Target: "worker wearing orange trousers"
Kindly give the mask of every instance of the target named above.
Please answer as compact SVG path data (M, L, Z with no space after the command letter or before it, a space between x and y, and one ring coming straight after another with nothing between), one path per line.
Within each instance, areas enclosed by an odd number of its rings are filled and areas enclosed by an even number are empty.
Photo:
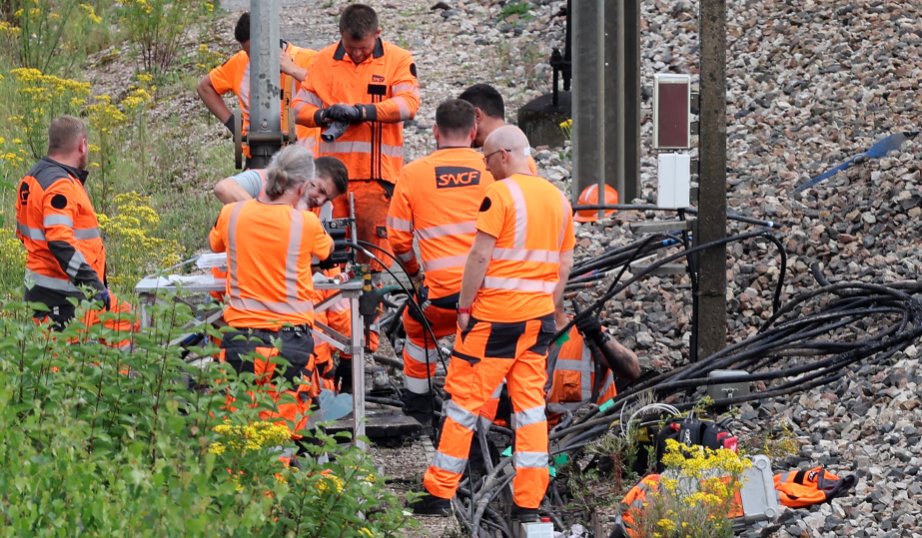
M88 176L86 169L89 149L86 126L81 119L63 115L51 122L48 133L48 155L37 162L18 184L16 207L17 233L27 252L24 300L46 306L33 312L36 319L51 321L57 330L75 317L76 310L69 298L84 299L86 288L108 309L112 301L105 283L106 253L100 233L97 217L84 185Z
M244 12L236 24L234 36L242 48L221 65L210 71L198 84L197 92L209 111L233 133L235 128L235 116L225 104L222 96L232 92L236 95L241 111L242 136L249 132L250 87L250 13ZM280 62L283 66L294 66L305 70L309 69L316 51L295 46L283 40L281 43ZM282 69L280 84L282 90L281 115L280 119L282 132L288 132L288 110L294 97L300 89L300 82ZM315 151L319 135L319 129L314 129L304 126L298 126L296 130L297 144ZM246 169L251 168L249 164L250 153L248 146L243 145L243 153L247 158Z
M225 322L236 330L226 335L222 343L225 361L239 373L252 373L276 403L276 407L259 413L264 420L283 419L294 435L306 423L312 370L313 339L311 332L314 323L312 257L322 260L329 258L334 244L315 214L295 208L308 189L314 176L313 161L303 155L308 150L290 145L275 155L268 169L265 194L257 199L224 206L210 235L212 251L228 253L227 306L224 314ZM282 376L294 384L293 390L278 390L271 381ZM273 359L278 355L290 364L283 370ZM274 339L281 340L280 349L273 345Z
M520 521L534 521L548 484L548 437L545 413L545 361L549 344L556 328L555 312L562 311L562 295L572 264L572 252L575 242L571 207L562 193L545 179L528 174L528 140L519 128L509 126L498 129L485 140L484 161L497 181L487 189L476 223L477 233L464 270L459 301L458 330L444 389L452 396L443 411L444 423L437 453L423 480L428 494L411 506L416 513L445 514L464 471L481 409L505 377L513 408L512 425L515 430L513 496L515 517Z
M354 197L358 238L391 252L387 236L386 219L394 187L403 165L403 122L414 118L420 103L418 84L413 56L409 52L381 39L376 12L371 7L361 4L352 4L343 11L339 23L341 41L318 52L297 96L291 103L298 116L297 123L311 127L326 127L333 122L348 124L348 129L336 140L320 142L318 155L334 155L344 162L349 170L350 192ZM334 218L348 217L349 206L347 197L335 203ZM377 252L372 252L389 266L391 262ZM377 262L372 262L372 270L384 270Z
M437 339L454 333L457 320L456 310L464 265L476 234L476 221L486 189L495 181L486 169L480 154L470 147L476 132L473 107L468 102L451 99L437 107L434 134L439 150L407 165L401 173L387 219L388 234L394 253L402 262L414 280L421 283L421 307L435 337L425 329L420 313L410 305L405 311L403 321L407 336L403 353L405 388L404 397L405 411L427 423L432 414L429 379L435 374ZM417 259L413 246L414 236L418 240L421 261Z

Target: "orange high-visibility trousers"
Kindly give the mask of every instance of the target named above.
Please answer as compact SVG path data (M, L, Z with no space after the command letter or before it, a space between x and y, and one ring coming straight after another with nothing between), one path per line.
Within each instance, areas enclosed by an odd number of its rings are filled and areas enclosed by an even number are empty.
M374 244L388 252L393 252L387 237L386 223L390 205L390 200L393 194L393 185L382 181L372 180L349 180L348 185L348 194L333 199L333 218L347 218L349 214L349 194L353 194L356 220L357 239ZM374 272L384 271L383 266L361 253L358 256L359 263L369 263ZM386 267L390 268L392 264L391 258L376 249L364 247L384 263Z
M465 331L458 331L445 386L452 399L446 403L443 413L444 422L438 451L424 478L424 485L429 493L439 498L453 498L467 464L471 443L478 424L481 409L505 377L513 408L512 425L515 430L513 497L515 504L523 508L539 508L549 482L548 459L548 436L545 415L545 362L548 346L555 330L554 315L550 314L541 318L511 323L488 322L472 318Z
M410 406L405 411L422 413L429 412L429 379L435 375L438 357L436 340L453 334L457 328L457 313L455 309L448 309L429 304L424 313L431 327L435 337L426 330L420 320L419 313L410 305L404 311L403 322L407 337L403 352L405 388L410 395L406 402Z

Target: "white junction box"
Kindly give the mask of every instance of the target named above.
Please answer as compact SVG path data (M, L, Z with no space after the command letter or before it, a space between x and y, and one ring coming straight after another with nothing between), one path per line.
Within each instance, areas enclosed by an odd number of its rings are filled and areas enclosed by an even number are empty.
M689 154L667 153L660 153L658 157L657 206L661 208L668 208L672 209L685 208L690 205L690 158Z
M514 532L516 538L554 538L554 530L553 523L547 522L536 522L532 523L521 523L517 526L518 532Z

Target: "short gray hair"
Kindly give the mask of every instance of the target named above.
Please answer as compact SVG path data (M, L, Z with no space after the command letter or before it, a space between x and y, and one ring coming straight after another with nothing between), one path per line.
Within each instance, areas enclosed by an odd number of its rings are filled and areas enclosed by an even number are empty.
M265 193L270 200L275 200L287 192L296 190L306 183L310 183L314 180L315 168L312 152L306 148L296 145L289 145L274 155L268 167Z

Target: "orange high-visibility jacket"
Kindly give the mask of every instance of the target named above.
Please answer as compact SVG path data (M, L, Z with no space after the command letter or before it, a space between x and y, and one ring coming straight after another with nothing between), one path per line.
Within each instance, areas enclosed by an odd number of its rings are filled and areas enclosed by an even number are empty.
M241 109L242 121L242 135L246 134L249 130L250 90L250 63L248 54L241 50L232 56L223 64L212 70L209 74L212 85L216 92L221 95L232 92L236 95ZM309 70L317 51L288 44L286 51L297 66ZM282 100L282 113L302 86L298 81L288 75L281 74ZM319 130L299 125L297 129L298 143L313 150L319 137ZM250 156L248 147L244 146L243 151L246 156ZM287 122L287 117L282 117L283 127Z
M17 189L18 199L16 204L17 234L27 250L25 282L52 291L51 296L61 298L60 304L67 304L66 297L84 297L78 286L89 286L100 291L104 289L106 254L100 234L98 221L92 204L84 187L87 173L43 157L20 182Z
M318 154L336 156L346 165L351 180L381 180L395 182L403 165L403 121L414 118L421 102L414 60L409 52L388 42L379 39L373 54L358 66L348 57L342 44L338 43L325 48L316 54L308 76L292 105L298 115L298 123L311 127L318 127L317 112L334 104L367 105L367 121L352 126L335 142L320 142Z
M388 237L394 253L412 273L418 272L420 265L413 251L413 234L417 237L430 299L436 299L459 293L465 263L475 237L477 215L486 190L495 180L486 169L481 154L470 148L444 148L409 164L404 168L396 185L387 220Z
M325 231L318 218L311 212L297 210L285 204L266 203L258 200L250 200L224 206L210 235L210 242L213 252L228 252L227 308L224 314L225 321L233 327L277 330L284 323L313 326L314 315L312 299L313 285L311 270L312 255L322 259L329 257L332 247L332 239Z
M490 186L482 203L476 226L477 230L497 238L485 278L473 304L472 317L486 321L516 322L534 319L555 312L553 294L559 280L560 253L574 249L575 240L571 207L564 194L542 177L516 174Z
M547 392L547 409L549 413L562 413L567 410L573 411L590 402L596 382L596 364L592 352L577 328L573 325L568 334L569 339L561 345L550 350L547 360L547 368L550 388ZM604 366L602 372L604 377L595 403L600 404L617 396L617 390L611 370Z
M776 491L778 491L781 504L788 507L796 508L829 502L835 498L845 496L858 482L858 476L850 475L840 478L820 467L807 470L797 470L778 474L773 477Z

